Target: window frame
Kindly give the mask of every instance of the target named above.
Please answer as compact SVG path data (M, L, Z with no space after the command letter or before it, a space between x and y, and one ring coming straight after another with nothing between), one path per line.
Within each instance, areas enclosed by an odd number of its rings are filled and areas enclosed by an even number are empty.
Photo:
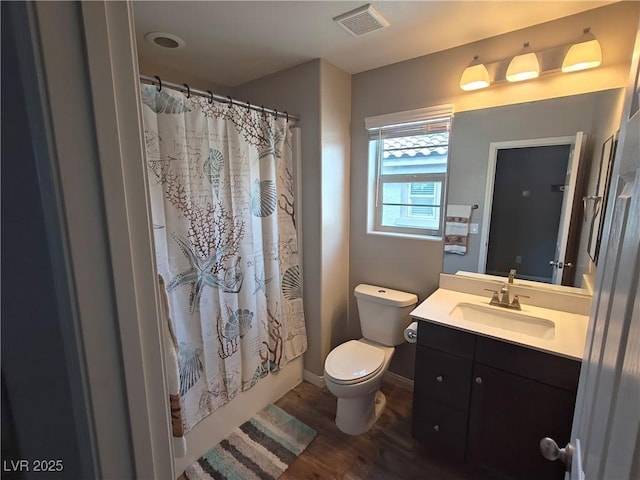
M449 151L450 137L445 146L447 148L444 172L382 174L385 137L381 133L384 129L388 132L397 130L401 133L406 128L414 124L418 127L437 122L444 122L448 124L447 131L450 136L453 117L453 105L444 105L435 107L366 118L365 122L369 135L369 154L370 182L368 188L369 203L368 220L368 233L388 235L403 237L415 237L429 239L440 239L444 237L445 209L445 204L449 166ZM435 188L439 185L440 193L434 197L439 200L439 204L413 204L413 206L425 206L439 209L438 228L431 228L407 225L383 225L384 206L391 206L396 205L408 209L406 219L411 216L409 212L412 207L411 200L411 183L432 183L436 183ZM382 203L384 185L398 183L407 185L406 197L402 198L402 204ZM397 134L398 138L420 135L418 133ZM378 137L374 137L377 131Z

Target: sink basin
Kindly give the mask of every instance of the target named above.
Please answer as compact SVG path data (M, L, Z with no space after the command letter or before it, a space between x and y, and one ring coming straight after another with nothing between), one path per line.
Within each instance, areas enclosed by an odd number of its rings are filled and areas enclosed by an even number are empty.
M553 339L555 335L555 325L552 321L542 318L533 316L517 311L509 310L493 306L462 302L457 304L450 312L450 317L455 319L493 327L534 337L545 339Z

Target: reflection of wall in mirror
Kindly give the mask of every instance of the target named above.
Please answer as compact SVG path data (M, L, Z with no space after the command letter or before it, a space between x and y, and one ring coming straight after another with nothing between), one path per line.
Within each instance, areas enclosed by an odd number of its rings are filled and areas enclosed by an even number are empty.
M448 203L470 204L478 203L480 207L474 214L481 219L483 214L489 152L489 143L494 142L575 135L579 130L588 133L590 140L585 155L587 183L592 184L594 175L591 158L594 154L594 145L599 145L617 129L624 97L623 88L514 105L458 113L453 123L449 170ZM443 272L450 273L461 271L478 271L480 234L470 236L467 256L444 256ZM576 268L577 287L583 274L591 271L586 252L588 240L583 227L579 253ZM600 153L598 148L598 161Z

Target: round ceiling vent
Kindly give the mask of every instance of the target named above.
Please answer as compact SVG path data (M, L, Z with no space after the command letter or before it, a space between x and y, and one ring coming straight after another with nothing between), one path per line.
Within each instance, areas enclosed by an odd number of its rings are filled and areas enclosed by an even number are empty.
M162 32L152 32L145 34L145 39L156 46L167 49L179 49L184 47L185 43L182 39L174 35L168 33Z

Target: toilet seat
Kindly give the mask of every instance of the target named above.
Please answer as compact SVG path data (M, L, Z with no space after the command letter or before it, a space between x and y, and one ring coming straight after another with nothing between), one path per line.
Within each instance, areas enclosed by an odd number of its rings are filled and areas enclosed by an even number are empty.
M337 347L328 354L325 363L325 374L329 376L332 381L339 384L352 384L361 382L375 375L382 368L385 358L385 354L383 350L356 340L351 340Z

